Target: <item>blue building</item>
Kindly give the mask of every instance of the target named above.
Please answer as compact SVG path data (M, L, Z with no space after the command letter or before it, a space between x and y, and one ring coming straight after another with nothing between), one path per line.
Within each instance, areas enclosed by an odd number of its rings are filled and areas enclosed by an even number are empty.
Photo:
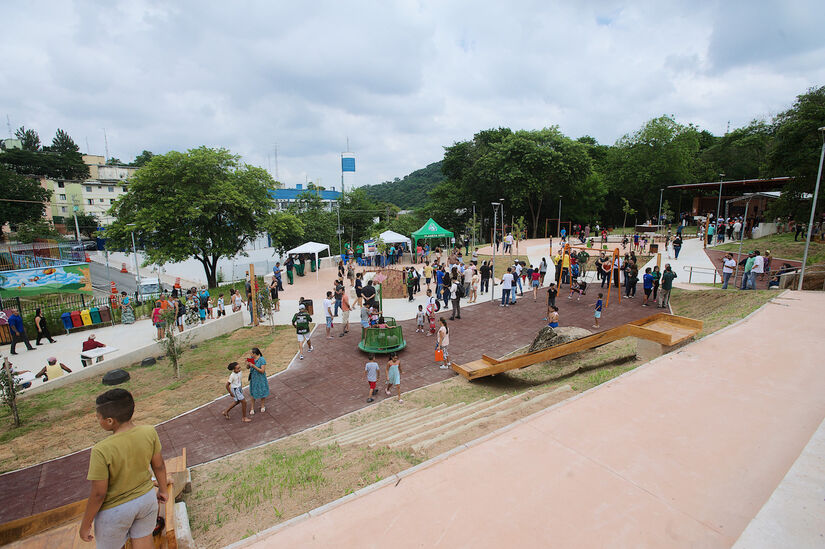
M318 190L313 187L303 188L303 184L296 184L296 188L282 188L269 192L275 201L278 210L284 210L288 208L290 204L298 200L299 195L309 192L319 196L327 209L331 211L336 203L340 200L341 192L334 190Z

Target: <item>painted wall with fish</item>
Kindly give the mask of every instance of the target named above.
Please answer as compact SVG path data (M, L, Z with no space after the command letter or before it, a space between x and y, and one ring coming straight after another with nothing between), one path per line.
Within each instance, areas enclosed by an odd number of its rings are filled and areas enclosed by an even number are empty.
M16 270L0 272L0 297L25 297L45 294L62 293L78 293L93 294L88 263L78 263L67 265Z

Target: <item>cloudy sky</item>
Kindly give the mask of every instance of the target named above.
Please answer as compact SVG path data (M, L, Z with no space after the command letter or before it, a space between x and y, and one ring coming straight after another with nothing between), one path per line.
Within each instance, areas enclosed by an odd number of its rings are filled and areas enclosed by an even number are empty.
M369 184L400 177L442 157L443 147L492 126L532 129L555 125L572 138L587 134L609 144L657 115L670 114L683 123L692 122L716 134L784 110L809 87L825 85L825 42L820 37L825 8L823 0L639 2L466 1L272 2L60 1L6 3L2 10L3 59L0 71L0 113L14 128L24 125L38 130L46 143L58 127L66 129L84 150L103 155L105 127L110 155L129 161L144 148L159 153L204 145L225 147L274 173L277 143L279 176L287 186L313 179L328 187L340 184L340 155L348 143L357 156L357 184Z

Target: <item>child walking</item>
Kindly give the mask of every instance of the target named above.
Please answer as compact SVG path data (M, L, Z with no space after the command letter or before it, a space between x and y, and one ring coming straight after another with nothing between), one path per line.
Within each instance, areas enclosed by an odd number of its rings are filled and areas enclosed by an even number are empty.
M158 522L158 504L165 504L168 499L166 469L157 432L152 425L136 426L132 421L135 405L131 393L120 388L108 390L96 398L96 416L101 427L113 434L92 446L87 479L91 481L91 489L79 530L79 537L86 542L95 541L97 547L122 547L128 539L132 539L132 548L152 548L152 534ZM159 486L156 494L152 480L152 472Z
M417 326L416 333L425 333L425 321L426 315L423 310L423 305L418 305L418 311L416 316Z
M400 380L400 375L402 371L399 359L396 353L392 353L391 357L387 364L387 385L385 390L386 396L391 396L391 388L395 387L397 394L398 403L404 403L401 397Z
M593 328L599 328L599 322L603 306L603 294L599 292L598 297L595 305L594 312L594 323Z
M225 315L225 304L223 294L220 294L217 301L217 317L220 318Z
M375 360L375 354L369 354L368 361L365 366L365 377L368 383L369 387L367 402L370 403L374 401L374 396L378 394L377 384L380 372L380 368L378 364Z
M231 373L227 382L226 387L229 394L233 399L233 403L223 412L224 417L229 420L229 413L234 407L240 403L242 407L242 422L248 422L252 421L247 416L247 404L243 392L241 366L236 362L229 363L227 368Z

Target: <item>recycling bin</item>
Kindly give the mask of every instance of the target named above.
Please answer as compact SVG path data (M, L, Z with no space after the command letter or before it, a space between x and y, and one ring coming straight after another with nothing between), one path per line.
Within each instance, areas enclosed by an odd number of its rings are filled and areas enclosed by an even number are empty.
M72 311L71 313L72 327L78 327L83 326L83 322L81 316L81 312L79 311Z
M61 316L61 320L65 329L68 331L69 330L73 327L72 321L71 312L64 312Z
M101 316L99 310L99 309L100 308L94 307L89 309L91 318L93 324L97 324L101 323Z
M99 311L101 322L111 322L111 312L109 308L109 307L104 306L99 309Z
M85 309L80 312L80 314L82 321L82 325L84 326L88 326L92 324L92 320L91 315L89 309Z

